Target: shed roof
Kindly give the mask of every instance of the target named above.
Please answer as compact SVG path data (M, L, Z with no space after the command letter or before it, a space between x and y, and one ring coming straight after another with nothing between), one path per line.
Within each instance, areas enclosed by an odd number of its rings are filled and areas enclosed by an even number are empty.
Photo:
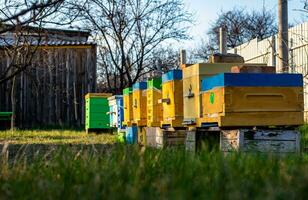
M93 45L97 44L95 42L85 41L73 41L69 40L51 39L42 39L40 42L38 38L30 39L28 38L23 41L16 41L18 40L11 38L0 37L0 47L18 46L19 45L25 44L33 46L38 46L36 45L43 46L72 46L89 45Z
M22 31L18 30L19 31L12 30L0 35L0 47L18 46L25 44L35 46L39 45L40 46L72 46L91 45L95 45L95 42L88 41L88 37L90 36L90 32L81 30L75 30L51 28L42 28L30 26L22 26Z

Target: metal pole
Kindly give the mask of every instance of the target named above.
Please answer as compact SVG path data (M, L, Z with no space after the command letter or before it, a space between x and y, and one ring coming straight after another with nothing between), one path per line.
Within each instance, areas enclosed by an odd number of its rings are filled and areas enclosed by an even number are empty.
M282 72L288 72L289 63L288 60L289 60L288 57L288 0L278 0L278 30L279 28L278 35L278 61L279 59L278 66L281 71L282 69Z

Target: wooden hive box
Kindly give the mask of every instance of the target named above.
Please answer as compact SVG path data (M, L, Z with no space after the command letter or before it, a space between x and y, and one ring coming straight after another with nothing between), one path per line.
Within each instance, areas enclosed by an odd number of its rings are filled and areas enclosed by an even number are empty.
M209 78L203 80L202 85L204 92L202 95L203 115L201 122L204 125L211 123L216 123L221 127L242 127L265 126L295 126L303 124L303 84L302 75L298 74L230 74L222 74Z
M192 125L200 127L200 123L199 120L202 115L202 96L200 95L201 89L201 83L202 79L215 75L219 73L227 72L231 72L231 68L236 65L243 66L243 63L201 63L197 64L191 65L183 69L183 84L184 106L184 120L183 120L186 125ZM252 64L255 66L264 66L264 64Z
M128 87L130 88L125 88L123 91L123 107L124 115L123 126L130 126L132 125L133 115L133 101L132 88Z
M147 84L146 82L138 82L133 85L133 124L137 125L138 126L146 126L147 124L147 98L146 94Z
M167 73L165 73L162 77L162 98L160 102L162 103L163 107L163 119L161 123L162 126L181 127L183 127L183 92L182 71L180 70L172 70Z
M107 98L111 96L113 94L105 93L89 93L85 96L86 102L86 129L87 133L89 129L106 129L110 128L110 124L109 111L109 107Z
M150 127L160 127L160 123L162 119L163 112L162 108L162 104L157 101L162 98L162 94L161 85L162 81L161 77L157 78L156 78L148 80L147 85L148 89L147 90L147 126Z
M123 96L121 95L115 95L113 96L108 98L109 105L110 123L110 127L116 128L120 130L121 128L122 130L122 121L124 120L123 111Z

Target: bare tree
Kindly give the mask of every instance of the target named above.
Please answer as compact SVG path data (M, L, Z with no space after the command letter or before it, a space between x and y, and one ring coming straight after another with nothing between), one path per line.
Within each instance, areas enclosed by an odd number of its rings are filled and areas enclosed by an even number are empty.
M1 61L6 63L6 68L0 70L0 85L9 81L11 81L11 102L13 114L11 125L12 129L15 123L14 119L16 103L16 82L19 78L18 75L27 70L33 65L33 60L35 59L37 50L42 43L42 39L44 35L44 29L42 28L44 25L53 24L59 25L70 24L71 18L65 18L60 12L66 0L43 0L39 1L35 0L24 1L12 0L0 0L0 49Z
M64 0L23 1L17 1L13 0L9 1L5 0L0 0L0 43L5 53L10 59L11 64L7 68L7 69L0 73L0 84L13 78L30 66L33 57L38 45L40 44L41 38L40 33L42 25L49 21L51 24L52 20L49 20L59 9L62 4L63 4ZM30 34L28 27L30 25L36 25L37 29L35 36Z
M100 64L103 77L110 88L112 82L116 82L115 91L119 92L125 87L134 83L148 72L149 68L144 65L151 57L151 53L161 44L168 40L180 40L188 38L187 27L192 20L191 15L185 9L182 0L97 0L86 0L82 2L71 2L71 6L70 10L75 9L81 11L83 20L85 25L96 33L95 41L101 46L100 52L101 60Z
M227 32L227 47L233 48L243 43L255 38L264 39L268 37L277 33L277 27L275 21L275 15L271 11L264 9L259 12L255 11L249 12L242 8L234 8L229 11L222 11L218 14L218 18L213 22L209 32L208 33L209 38L208 42L202 42L197 48L193 50L194 57L198 60L207 60L208 56L219 49L219 28L224 27Z

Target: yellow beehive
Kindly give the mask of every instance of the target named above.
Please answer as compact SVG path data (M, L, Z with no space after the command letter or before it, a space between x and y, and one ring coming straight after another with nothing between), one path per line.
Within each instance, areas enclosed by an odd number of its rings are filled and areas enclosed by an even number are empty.
M297 125L303 124L303 87L219 87L211 90L207 91L202 94L203 114L203 118L201 119L201 123L218 123L218 126L223 127L248 126L274 126Z
M227 72L231 72L231 68L234 66L242 66L246 64L240 63L200 63L198 64L191 65L183 69L183 84L184 106L184 120L183 120L186 125L192 125L200 127L200 120L199 120L202 115L202 96L200 95L201 87L201 82L204 78L215 75L219 73ZM252 64L255 66L263 66L266 64Z
M162 120L163 112L163 107L161 103L158 103L159 99L163 98L162 97L162 91L158 89L154 88L152 88L147 90L147 126L150 127L159 127Z
M138 126L146 126L147 124L147 90L146 92L147 83L145 82L140 82L133 85L133 124L137 125Z
M132 88L127 88L123 90L123 105L124 109L123 110L124 114L124 118L123 125L126 126L130 126L132 125L133 115L133 103Z
M162 79L162 97L161 101L163 105L163 119L161 123L162 126L181 127L183 127L183 92L182 71L180 70L173 70L163 75Z
M147 85L147 126L150 127L160 127L160 123L162 120L162 112L163 112L162 108L162 104L158 102L162 97L161 84L161 77L157 78L155 78L148 80Z

